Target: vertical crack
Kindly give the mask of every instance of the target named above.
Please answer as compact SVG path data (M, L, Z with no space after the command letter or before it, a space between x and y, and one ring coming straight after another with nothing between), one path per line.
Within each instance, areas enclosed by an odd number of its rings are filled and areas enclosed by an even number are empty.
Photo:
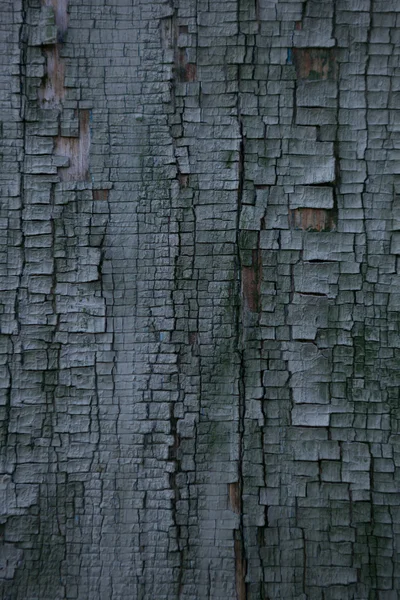
M237 103L237 114L240 138L238 164L238 181L237 204L236 233L236 278L237 284L236 295L237 299L236 306L236 336L235 345L239 364L238 387L238 451L239 517L239 528L234 533L234 544L236 575L236 590L238 600L246 600L247 596L245 579L246 575L246 564L244 534L243 503L243 489L244 485L243 474L244 436L245 425L244 421L245 413L245 365L242 345L241 294L242 283L241 279L242 265L240 251L240 218L243 201L243 194L245 175L244 153L245 149L243 124L240 107L240 65L238 65L238 75L239 87ZM240 23L239 8L240 2L238 2L238 24Z

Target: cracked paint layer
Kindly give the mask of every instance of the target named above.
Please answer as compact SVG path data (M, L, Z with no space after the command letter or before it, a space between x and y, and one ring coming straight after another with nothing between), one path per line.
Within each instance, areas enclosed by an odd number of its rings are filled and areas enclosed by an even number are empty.
M0 240L1 271L0 340L0 594L2 599L223 600L392 600L399 592L398 525L399 294L397 284L400 243L398 144L399 131L398 76L399 7L396 0L347 2L240 0L217 2L17 0L0 6L6 37L0 44L5 61L0 110L2 138Z

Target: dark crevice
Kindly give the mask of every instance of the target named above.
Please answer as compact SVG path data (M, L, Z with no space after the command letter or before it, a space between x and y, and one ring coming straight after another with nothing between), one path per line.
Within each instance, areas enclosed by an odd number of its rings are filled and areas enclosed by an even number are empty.
M300 292L299 295L302 296L320 297L328 297L328 295L323 293L311 292Z
M245 579L246 575L246 563L244 533L243 504L243 487L244 483L243 474L244 438L245 423L244 419L245 413L245 369L244 354L242 346L242 323L241 314L242 310L240 301L242 285L242 263L240 249L240 218L243 202L243 195L245 180L245 141L243 121L241 113L240 86L241 79L240 75L241 65L238 65L238 75L239 91L237 99L237 115L240 139L239 144L238 171L237 208L236 221L236 279L237 283L235 309L236 314L235 321L235 345L238 361L239 372L238 377L238 463L238 498L239 520L239 529L234 530L234 545L236 580L236 591L238 600L246 600L247 596ZM240 0L237 4L237 21L240 31ZM247 55L247 44L245 44L245 60Z

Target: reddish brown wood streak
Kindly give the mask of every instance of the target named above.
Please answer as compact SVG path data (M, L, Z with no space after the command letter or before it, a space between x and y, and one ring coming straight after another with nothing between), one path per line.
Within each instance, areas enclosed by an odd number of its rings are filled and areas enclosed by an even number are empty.
M229 506L231 510L237 514L240 514L241 508L241 500L240 493L239 482L234 482L229 484L228 485L228 492Z
M322 80L331 79L336 79L337 72L335 55L334 50L327 48L293 48L293 60L296 70L297 77L300 79L318 79Z
M235 561L236 586L237 600L246 600L246 586L245 582L246 568L246 563L245 559L243 555L242 546L242 541L239 539L235 539L234 543Z
M108 200L108 196L109 190L105 189L96 189L94 190L93 191L93 199L95 200L106 201Z
M252 312L259 312L260 290L262 275L262 264L260 251L257 249L253 250L252 259L252 266L242 266L242 291L245 308Z
M197 68L195 64L193 63L187 63L185 69L185 81L189 82L193 82L196 80L197 74Z
M289 209L289 224L292 229L297 229L313 231L331 231L336 229L336 223L332 210L309 208Z
M193 82L197 79L197 68L196 64L187 62L187 58L186 49L180 49L178 57L178 73L180 81Z
M178 176L178 180L181 188L187 188L189 184L189 176L186 174L179 173Z
M188 335L189 340L189 344L193 346L193 345L197 344L197 340L198 336L197 332L191 331L193 332L189 332L189 337Z

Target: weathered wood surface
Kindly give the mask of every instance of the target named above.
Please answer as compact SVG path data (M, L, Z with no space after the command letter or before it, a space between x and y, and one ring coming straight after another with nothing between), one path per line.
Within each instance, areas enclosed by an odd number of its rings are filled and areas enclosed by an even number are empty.
M0 0L2 74L0 117L2 125L0 323L1 362L0 581L2 600L395 600L399 591L399 400L400 109L399 0L195 0L12 0Z

